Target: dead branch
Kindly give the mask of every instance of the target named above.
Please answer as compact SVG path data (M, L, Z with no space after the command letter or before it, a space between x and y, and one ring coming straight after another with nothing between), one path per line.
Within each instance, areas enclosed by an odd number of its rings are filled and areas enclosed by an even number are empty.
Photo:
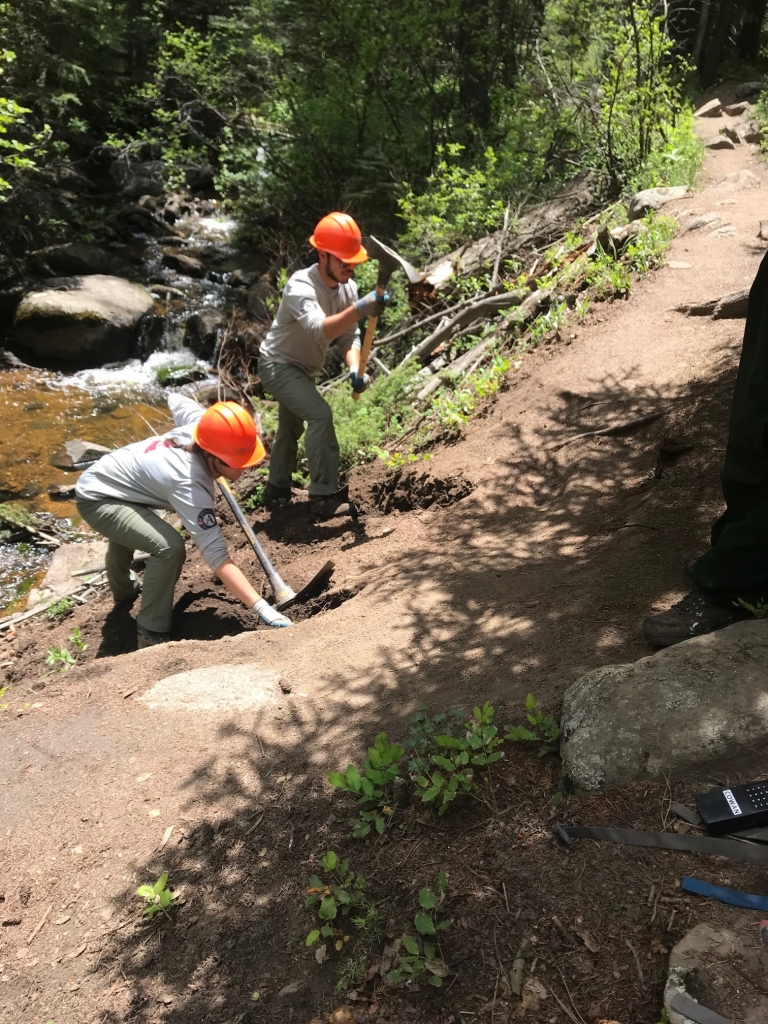
M656 421L664 416L664 412L656 412L632 420L598 429L577 434L553 445L546 449L552 451L558 450L568 444L581 439L594 436L605 436L618 435L629 432Z

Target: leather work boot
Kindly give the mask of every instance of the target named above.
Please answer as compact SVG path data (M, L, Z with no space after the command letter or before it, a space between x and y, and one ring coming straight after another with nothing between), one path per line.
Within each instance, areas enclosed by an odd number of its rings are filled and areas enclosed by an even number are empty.
M170 641L170 633L161 633L149 630L137 623L137 649L141 650L147 648L162 644Z
M310 499L310 508L312 516L321 520L328 520L338 517L349 516L357 519L357 512L354 504L349 498L348 489L346 487L328 496L317 496Z
M263 502L265 506L274 507L281 507L287 505L292 500L292 492L290 487L278 487L268 482L264 486Z
M749 617L750 613L742 608L718 603L696 587L685 597L674 605L669 610L646 619L642 627L645 640L651 645L657 647L668 647L694 637L704 635L723 628L733 622Z

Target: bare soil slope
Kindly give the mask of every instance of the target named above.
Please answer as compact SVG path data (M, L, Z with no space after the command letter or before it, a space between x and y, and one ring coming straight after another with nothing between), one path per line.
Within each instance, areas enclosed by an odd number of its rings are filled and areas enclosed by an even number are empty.
M338 564L332 588L288 631L257 629L191 552L179 587L174 644L136 653L129 610L94 601L57 627L35 621L0 646L8 682L0 750L5 771L0 804L1 918L0 951L0 1020L6 1022L309 1021L346 1001L332 992L339 964L319 967L301 940L313 924L302 895L326 848L342 851L367 875L393 937L412 916L416 894L443 866L451 870L449 959L457 975L439 994L379 992L373 975L342 1020L506 1021L520 1011L502 980L523 935L535 944L527 968L544 986L526 1011L530 1021L566 1021L564 1009L632 1024L657 1021L667 948L693 922L726 912L679 897L678 877L690 871L749 887L757 884L751 871L651 852L581 847L568 856L549 838L557 763L523 751L504 764L504 798L497 814L448 815L436 825L412 805L376 844L350 841L345 800L328 792L324 771L357 761L380 728L402 737L415 710L425 700L436 710L491 700L516 722L528 691L556 714L564 688L589 668L646 655L639 627L645 615L683 593L682 564L706 546L710 521L721 507L717 476L744 322L683 317L671 307L749 285L766 248L755 237L767 209L765 166L752 146L708 154L700 191L670 206L683 227L694 215L717 212L734 230L679 232L664 268L638 283L628 301L598 307L572 337L532 353L458 443L442 447L425 467L393 483L367 467L356 473L352 486L369 512L358 525L313 525L301 503L281 517L257 517L267 548L288 581L298 588L331 556ZM642 786L634 792L569 803L570 820L660 827L669 803L664 787ZM134 889L166 869L186 899L174 926L157 934L142 928ZM77 625L89 646L75 671L44 677L46 646L63 643ZM558 447L570 436L658 411L664 418L624 436L589 437ZM222 508L235 559L247 567L253 558ZM735 190L715 183L745 169L764 187ZM735 981L722 1006L741 1006L749 986ZM216 666L214 674L167 678ZM695 779L674 794L689 799ZM691 447L677 456L670 439Z

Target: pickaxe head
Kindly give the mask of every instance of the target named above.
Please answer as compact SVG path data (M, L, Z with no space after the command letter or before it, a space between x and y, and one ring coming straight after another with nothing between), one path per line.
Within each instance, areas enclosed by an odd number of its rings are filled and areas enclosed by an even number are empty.
M377 285L385 287L393 273L400 268L406 274L409 284L413 285L420 284L424 278L424 274L418 271L407 261L392 249L381 242L373 236L368 236L363 239L363 243L370 257L378 261L379 267L378 272Z

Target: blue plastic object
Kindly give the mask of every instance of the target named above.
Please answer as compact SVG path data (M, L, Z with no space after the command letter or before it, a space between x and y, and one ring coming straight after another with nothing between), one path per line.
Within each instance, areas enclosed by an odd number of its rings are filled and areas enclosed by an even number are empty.
M685 876L681 884L684 891L712 899L741 908L762 911L768 911L768 897L744 892L710 884L690 876Z

